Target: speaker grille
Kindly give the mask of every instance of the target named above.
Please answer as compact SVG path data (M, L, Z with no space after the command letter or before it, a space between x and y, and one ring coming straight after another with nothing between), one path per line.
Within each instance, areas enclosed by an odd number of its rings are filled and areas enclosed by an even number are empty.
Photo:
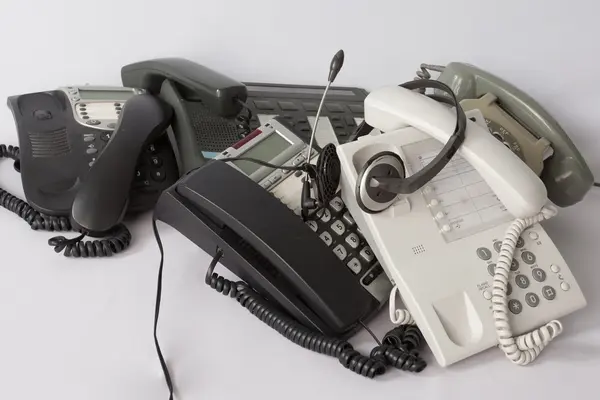
M425 251L425 247L422 245L418 245L413 247L412 246L412 250L414 255L418 255L424 253Z
M230 120L216 115L209 110L200 102L187 102L186 107L191 120L192 127L196 133L196 143L201 150L211 152L221 152L237 142L241 139L236 125L234 120Z
M63 128L52 132L45 132L41 133L35 132L29 132L29 138L33 157L54 157L67 154L71 151L69 143L66 129Z

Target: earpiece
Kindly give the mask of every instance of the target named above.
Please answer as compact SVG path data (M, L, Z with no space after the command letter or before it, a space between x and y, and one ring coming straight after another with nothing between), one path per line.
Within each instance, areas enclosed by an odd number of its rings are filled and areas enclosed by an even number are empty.
M364 164L359 174L355 189L355 195L360 208L366 213L377 213L383 211L393 204L397 197L402 194L410 194L418 190L431 180L445 167L455 154L464 140L467 123L465 114L451 89L446 85L438 81L425 80L407 82L398 86L411 90L420 90L428 88L433 88L447 93L449 97L434 95L422 94L437 101L445 103L455 107L457 116L456 126L452 135L442 149L433 160L415 174L407 177L404 163L398 154L388 151L376 153Z

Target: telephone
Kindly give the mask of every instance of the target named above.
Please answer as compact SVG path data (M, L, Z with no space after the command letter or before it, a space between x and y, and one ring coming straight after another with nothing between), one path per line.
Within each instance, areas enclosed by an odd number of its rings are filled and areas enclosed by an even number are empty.
M23 182L27 203L0 188L0 204L27 221L33 229L53 231L79 231L81 235L72 239L59 236L50 239L49 244L66 256L81 257L110 256L127 249L132 236L122 221L126 213L135 214L153 208L161 192L174 183L185 169L195 165L188 162L190 154L200 154L206 143L224 138L233 144L249 131L240 132L233 139L217 128L203 132L202 140L191 132L195 125L209 124L213 119L228 118L239 113L246 97L245 86L203 66L178 59L168 59L144 68L124 68L124 80L135 85L131 87L80 86L62 87L56 90L12 96L7 100L14 117L19 137L19 147L0 145L0 158L12 158ZM157 88L172 88L177 83L178 95L193 99L192 109L203 109L191 120L182 120L180 106L168 102L158 95ZM175 128L175 137L163 134L171 127ZM169 92L165 89L161 96L169 100ZM97 238L89 241L81 240L88 235Z
M464 110L478 109L482 112L491 133L516 154L543 180L548 192L548 198L558 207L567 207L580 202L594 183L593 176L584 159L571 140L558 123L541 105L528 95L513 85L488 72L470 64L453 62L445 66L422 64L421 69L417 74L421 78L431 77L429 70L441 72L437 80L448 85L454 92Z
M379 129L384 134L364 136L357 141L340 145L337 149L342 169L341 188L342 198L394 286L390 294L390 318L397 323L417 323L439 364L446 366L498 344L510 360L521 366L532 362L552 339L562 332L562 324L555 319L584 307L586 301L569 267L539 222L554 215L555 209L547 204L547 186L521 158L488 133L486 112L475 108L466 112L466 128L464 140L453 157L444 157L444 144L450 140L462 108L456 100L455 111L438 101L444 96L427 96L414 90L418 85L412 82L405 85L385 87L372 91L365 101L365 121L369 126ZM402 183L437 161L446 163L431 180L404 192ZM402 298L407 310L396 309L396 294ZM423 80L421 86L439 89L434 81Z

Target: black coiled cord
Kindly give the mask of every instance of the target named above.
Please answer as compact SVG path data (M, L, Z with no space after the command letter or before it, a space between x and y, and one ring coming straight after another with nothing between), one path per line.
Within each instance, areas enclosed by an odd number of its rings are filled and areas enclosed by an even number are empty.
M371 357L383 360L389 365L400 370L419 373L426 368L427 364L419 355L418 350L420 349L423 339L421 332L416 325L403 325L393 329L384 336L382 345L375 347L371 353Z
M82 257L108 257L121 252L128 248L131 242L131 234L125 225L119 224L109 232L105 238L87 241L81 240L87 235L83 234L73 239L68 239L63 236L57 236L49 239L48 243L58 253L63 252L64 256L77 258ZM0 187L0 206L12 212L28 223L33 230L56 231L73 231L69 217L59 216L53 216L41 213L23 200L13 195ZM16 146L0 144L0 158L9 158L15 161L16 165L20 160L20 149Z
M364 356L354 349L348 341L328 337L320 333L310 330L275 308L243 281L233 282L213 272L217 263L223 255L221 250L217 250L216 254L208 268L205 279L206 284L221 294L234 298L253 315L295 344L314 352L337 358L344 367L365 377L373 378L386 372L386 366L382 360Z
M246 103L238 99L237 102L246 110L246 114L241 113L236 117L237 125L239 132L240 137L244 137L250 133L251 129L250 125L253 115L251 110Z

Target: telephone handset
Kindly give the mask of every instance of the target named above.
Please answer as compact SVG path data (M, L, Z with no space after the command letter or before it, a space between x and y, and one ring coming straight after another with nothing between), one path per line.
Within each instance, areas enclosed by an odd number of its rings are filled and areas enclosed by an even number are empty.
M124 86L144 89L159 97L173 108L174 116L168 133L176 156L179 169L182 174L202 165L209 159L239 140L250 132L249 121L251 116L245 103L247 96L247 90L245 85L206 67L182 58L163 58L138 62L124 66L121 71L122 81ZM246 114L240 112L246 107Z
M535 100L513 85L488 72L470 64L453 62L444 67L423 64L419 75L426 77L430 76L427 69L441 72L437 80L446 84L452 89L465 110L478 109L483 113L491 133L522 159L534 172L540 176L548 191L548 198L556 205L562 207L570 206L582 200L593 184L593 176L583 157L557 121Z

